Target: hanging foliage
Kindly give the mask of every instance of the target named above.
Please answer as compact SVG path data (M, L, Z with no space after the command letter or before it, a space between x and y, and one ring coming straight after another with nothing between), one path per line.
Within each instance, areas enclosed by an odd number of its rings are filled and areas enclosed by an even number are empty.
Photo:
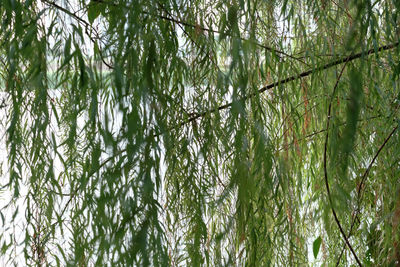
M0 34L0 114L1 118L0 259L2 266L301 266L305 265L342 266L397 266L400 262L400 151L399 147L400 69L400 2L391 0L365 1L259 1L104 0L76 1L43 0L37 1L0 0L1 29Z

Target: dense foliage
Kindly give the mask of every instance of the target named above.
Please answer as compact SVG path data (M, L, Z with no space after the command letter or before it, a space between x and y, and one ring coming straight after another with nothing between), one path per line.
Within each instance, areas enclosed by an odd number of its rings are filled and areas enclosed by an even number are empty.
M0 241L1 265L8 266L318 266L394 266L400 263L400 150L399 144L400 70L400 0L357 1L313 0L294 1L284 0L144 0L38 1L2 0L0 4L1 29L0 49L2 172L0 195Z

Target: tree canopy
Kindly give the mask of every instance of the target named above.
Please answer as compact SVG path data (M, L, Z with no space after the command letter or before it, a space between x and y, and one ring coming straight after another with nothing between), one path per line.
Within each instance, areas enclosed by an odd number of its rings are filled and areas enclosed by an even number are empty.
M114 0L67 1L55 0L2 0L0 4L1 29L0 34L0 107L1 125L0 240L1 264L8 266L386 266L400 265L400 175L399 118L400 96L400 0L319 1L261 0Z

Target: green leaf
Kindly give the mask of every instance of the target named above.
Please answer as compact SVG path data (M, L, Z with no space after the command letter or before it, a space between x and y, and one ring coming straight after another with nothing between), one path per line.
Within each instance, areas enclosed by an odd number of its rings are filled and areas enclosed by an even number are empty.
M236 5L233 5L228 8L228 21L230 22L231 26L232 26L236 25L238 18L238 9Z
M319 236L313 243L313 250L314 258L317 258L320 248L320 247L322 240L321 236Z
M363 93L362 88L363 84L362 80L362 76L359 70L352 68L349 75L350 81L350 85L349 100L347 104L346 117L346 125L341 142L343 156L342 157L342 171L341 176L344 177L346 176L346 172L348 165L348 161L349 155L353 152L356 139L357 128L359 113L360 115L362 97Z
M91 1L88 7L88 18L90 23L92 24L94 21L100 14L104 8L104 5L95 1L96 2Z

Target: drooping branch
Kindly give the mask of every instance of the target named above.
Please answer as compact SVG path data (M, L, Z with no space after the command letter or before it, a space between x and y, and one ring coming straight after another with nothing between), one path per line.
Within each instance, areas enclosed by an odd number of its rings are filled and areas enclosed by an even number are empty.
M226 33L212 29L213 28L207 28L200 25L196 25L180 20L173 18L172 16L156 15L158 18L169 21L176 24L181 25L192 28L201 30L201 31L213 33L221 35ZM257 46L279 55L283 56L299 61L304 64L306 64L302 59L289 54L282 51L259 43L252 40L241 37L235 36L229 36L234 38L238 38L243 41L247 41L251 42ZM143 11L143 13L153 15L148 12L144 11Z
M243 41L247 41L251 42L257 46L279 55L283 56L299 61L304 64L305 62L301 59L277 49L264 45L252 40L237 36L227 34L226 32L222 32L214 29L205 27L197 24L189 23L189 22L174 18L169 12L168 16L156 14L146 11L142 11L143 14L145 14L156 17L160 19L168 21L178 25L187 27L200 30L206 32L222 35L223 34L230 37L234 38L238 38ZM128 7L119 5L119 4L107 1L101 0L97 0L98 4L102 4L111 5L115 7L130 8ZM164 10L166 8L161 8Z
M392 130L386 138L379 148L363 174L357 190L357 207L354 211L352 216L352 220L351 224L347 238L350 238L358 216L360 213L360 207L362 200L362 189L368 175L369 174L372 167L380 153L394 134L399 127L397 124ZM345 248L345 245L342 249L337 261L336 266L340 265L339 264Z
M332 94L329 100L327 119L326 131L324 148L323 159L324 179L328 198L332 213L335 221L342 235L342 236L354 257L359 266L363 266L362 265L357 255L351 245L344 231L336 212L334 206L331 195L329 183L328 179L327 164L327 151L329 136L329 131L331 115L332 105L332 100L335 93L341 77L347 64L350 61L345 61L345 63L341 70L339 75L336 80L335 86L334 86Z
M326 128L322 128L324 129L317 130L308 134L301 138L297 139L297 142L301 142L313 137L319 134L326 132L327 130ZM382 118L381 114L376 116L373 116L362 119L358 119L359 122L364 121L368 121L379 118ZM277 151L283 151L290 148L291 146L295 144L295 142L293 141L286 146L287 147L283 146L281 147L276 150ZM339 127L344 126L348 123L343 123L336 125Z
M167 16L156 14L151 13L146 11L142 11L143 14L145 14L157 17L160 19L168 21L178 25L200 30L206 32L218 34L223 34L227 35L227 34L220 31L215 30L211 28L207 28L200 25L189 23L188 22L173 18L170 14ZM228 34L229 37L238 38L243 41L247 41L251 42L257 46L279 55L299 61L304 64L306 63L301 59L277 49L261 44L252 40L237 36L231 36ZM90 28L98 35L95 29L91 25L90 23L73 13L67 9L59 5L53 1L45 0L41 0L46 4L52 6L57 9L72 17L78 21L84 24L86 28ZM103 4L112 5L117 7L124 7L115 3L99 0L97 4ZM113 69L113 66L106 62L103 57L100 50L100 55L102 60L105 65L111 69ZM97 43L96 42L93 37L88 34L89 37L93 43Z
M101 39L99 38L99 34L97 31L90 23L83 19L79 16L65 8L59 5L53 1L44 0L40 0L44 3L49 6L53 7L58 10L68 15L74 19L81 23L85 26L85 30L87 35L93 44L98 46L97 42L96 41L92 35L88 32L88 28L89 29L95 34L97 39ZM111 64L106 61L101 50L99 48L99 54L102 61L104 65L108 67L109 69L113 69L115 68Z
M178 24L179 27L196 47L200 49L200 53L206 52L205 50L204 52L204 47L201 47L201 45L199 45L185 29L182 25L185 25L183 24ZM174 21L172 14L170 13L166 7L159 2L157 2L157 3L162 10L165 11L165 12L171 20L172 21ZM219 67L217 63L214 58L210 56L209 53L207 53L208 57L214 66L219 70ZM160 16L160 17L164 18L164 16Z

